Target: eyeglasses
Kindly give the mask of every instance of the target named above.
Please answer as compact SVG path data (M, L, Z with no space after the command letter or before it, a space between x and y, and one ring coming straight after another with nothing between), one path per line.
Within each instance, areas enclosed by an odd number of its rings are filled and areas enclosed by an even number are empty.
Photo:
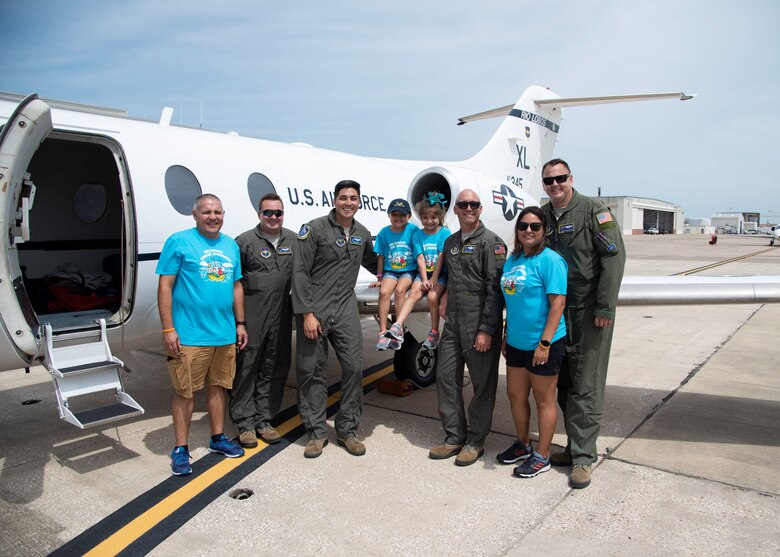
M544 177L542 180L545 185L552 185L554 181L558 184L562 184L568 180L571 174L563 174L558 176L550 177Z
M534 232L539 232L542 228L542 222L536 222L530 223L523 221L519 221L517 227L519 231L526 231L529 227Z
M284 215L284 211L282 210L273 210L265 209L267 210L262 210L261 213L264 217L270 218L270 217L274 216L278 218L282 217Z
M456 203L457 208L464 210L469 207L473 210L480 208L482 202L478 201L460 201Z

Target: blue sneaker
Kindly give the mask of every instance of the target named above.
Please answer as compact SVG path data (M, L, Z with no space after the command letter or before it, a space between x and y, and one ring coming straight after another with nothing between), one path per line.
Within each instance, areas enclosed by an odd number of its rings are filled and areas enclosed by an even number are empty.
M497 455L497 460L503 464L513 464L529 458L533 451L531 445L526 446L521 440L516 439L508 449Z
M211 440L209 447L209 452L222 454L229 458L236 458L244 456L245 452L243 448L239 445L230 441L224 434L220 434L219 438L215 441Z
M531 478L550 469L550 462L549 458L545 459L542 455L535 451L534 451L530 458L528 458L520 465L513 470L513 474L518 477L525 478Z
M191 457L188 451L183 447L176 447L171 454L171 464L172 474L178 476L191 475L192 469L189 462Z

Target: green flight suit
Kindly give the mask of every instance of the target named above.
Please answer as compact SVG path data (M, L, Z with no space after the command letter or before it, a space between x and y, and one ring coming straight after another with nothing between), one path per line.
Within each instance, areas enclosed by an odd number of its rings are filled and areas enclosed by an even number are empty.
M248 344L237 356L236 373L230 395L230 418L240 432L258 430L269 426L280 408L291 359L292 311L290 293L294 250L298 247L295 233L282 227L276 248L261 231L259 226L240 235L236 239L240 252Z
M614 216L601 200L582 196L574 189L572 199L557 220L549 203L542 207L547 217L546 244L566 259L569 269L565 315L567 330L567 356L558 378L558 402L563 411L570 452L574 464L590 464L598 460L596 442L598 437L614 324L604 328L595 327L594 320L597 315L614 321L618 296L626 259L625 248L620 228Z
M356 296L354 290L360 265L376 275L377 265L370 232L355 219L347 236L335 218L335 209L328 214L302 226L298 236L298 245L294 255L292 289L293 310L296 315L296 359L299 413L310 438L326 439L327 392L326 375L329 340L342 367L340 407L335 419L335 429L339 437L350 437L356 434L362 413L362 334ZM305 335L303 327L303 314L313 312L321 325L322 333L318 339L310 340Z
M498 368L501 350L502 317L504 301L499 284L506 255L506 246L500 238L481 224L464 242L460 230L445 240L442 255L447 276L448 299L446 309L446 317L439 349L436 384L440 419L446 435L445 443L456 445L469 444L476 447L482 447L491 427L497 386ZM463 394L464 364L468 367L474 394L468 408L468 424L464 407ZM477 332L484 332L492 337L490 348L485 352L475 351L474 346Z

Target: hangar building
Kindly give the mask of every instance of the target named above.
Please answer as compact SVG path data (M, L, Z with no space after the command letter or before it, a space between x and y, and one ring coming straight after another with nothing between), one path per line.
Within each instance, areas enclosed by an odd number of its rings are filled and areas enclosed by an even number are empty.
M642 234L650 228L656 228L661 234L682 234L684 230L684 213L683 208L668 202L650 198L621 196L617 197L604 197L600 198L616 216L624 235L637 234Z

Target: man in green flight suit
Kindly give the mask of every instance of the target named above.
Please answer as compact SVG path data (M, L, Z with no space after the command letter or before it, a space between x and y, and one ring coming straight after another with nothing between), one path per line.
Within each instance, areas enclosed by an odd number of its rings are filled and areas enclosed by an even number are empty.
M240 252L248 345L237 355L235 376L230 394L230 417L239 431L239 440L242 447L249 448L257 447L259 436L266 444L278 443L282 439L270 422L280 410L291 357L292 312L290 295L293 255L297 242L296 234L283 227L284 209L282 199L276 193L268 193L259 200L258 211L259 225L235 238Z
M626 258L622 233L614 216L602 201L581 195L573 187L574 180L568 164L560 159L553 159L545 164L542 170L543 187L551 202L543 206L549 224L546 236L547 245L565 258L569 269L565 315L568 333L567 356L558 378L558 402L563 411L565 427L568 439L566 451L550 456L554 466L572 466L570 485L575 488L586 488L591 482L591 466L597 459L596 441L599 433L601 416L617 301Z
M354 289L361 264L373 274L377 273L377 263L370 232L354 218L360 203L360 184L351 180L341 180L335 187L334 209L328 214L302 226L298 235L298 245L294 255L292 287L293 310L296 315L296 358L299 414L310 438L304 450L305 458L315 458L321 455L324 446L328 443L326 426L327 396L326 372L329 341L332 345L342 368L340 407L335 419L337 442L355 457L366 453L365 445L356 436L362 413L362 331Z
M448 237L443 246L443 267L447 272L448 301L446 308L446 320L439 349L439 362L437 372L437 395L439 414L445 434L445 442L430 449L429 458L439 460L456 456L455 465L466 466L475 463L484 452L484 442L490 430L495 401L501 346L502 316L504 301L499 282L506 257L506 245L497 235L485 227L480 218L482 207L479 196L473 190L465 189L458 194L453 209L459 221L460 230ZM463 398L464 364L468 367L474 394L466 412Z

